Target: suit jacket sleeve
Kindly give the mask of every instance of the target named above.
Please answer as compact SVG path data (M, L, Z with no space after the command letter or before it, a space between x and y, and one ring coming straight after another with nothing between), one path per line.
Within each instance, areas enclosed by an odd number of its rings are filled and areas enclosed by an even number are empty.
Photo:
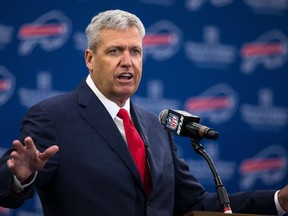
M194 211L208 211L223 212L222 206L220 204L217 193L208 193L205 189L192 174L187 163L178 155L176 145L172 134L164 130L162 125L156 126L160 124L157 118L153 119L150 115L143 112L138 111L138 116L142 116L141 120L143 121L149 122L149 128L151 129L150 136L157 134L157 142L154 143L156 145L150 147L152 152L161 151L161 155L169 156L171 150L172 164L166 172L172 175L173 182L169 182L171 187L161 190L162 197L168 190L170 195L173 194L174 211L172 215L182 215ZM277 215L276 207L274 201L274 195L275 191L253 191L249 192L246 192L229 195L232 209L234 213L251 213ZM158 155L153 157L155 165L159 163L160 152ZM170 147L166 147L167 143L169 143ZM166 177L165 181L169 181ZM152 141L150 145L153 145Z
M34 193L32 187L32 185L28 187L22 192L18 194L13 193L14 189L14 185L13 174L6 164L6 162L10 156L10 154L12 150L8 150L0 159L0 180L1 184L0 185L0 206L2 206L8 208L17 208L21 206L24 202L27 199L32 197Z
M57 156L51 157L43 170L39 172L35 182L28 187L22 192L17 194L13 192L14 185L13 174L6 164L11 152L14 149L10 149L1 157L0 162L0 205L4 207L11 208L16 208L20 207L24 203L26 199L32 198L34 194L34 187L35 183L40 182L44 184L48 183L53 176L52 171L56 169L57 160ZM52 128L54 128L45 110L41 106L37 106L37 105L30 108L22 122L21 129L21 136L18 140L23 140L25 137L30 136L32 137L35 144L40 152L44 151L49 146L57 143L55 132ZM26 127L26 125L32 125L32 127ZM45 140L44 140L39 137L45 137ZM43 136L38 136L39 133Z
M171 142L174 149L175 177L175 200L174 215L182 215L189 212L194 211L212 211L219 212L223 211L222 207L220 204L217 193L208 193L205 189L189 171L189 167L184 160L177 155L176 148L172 138L171 137L172 142ZM274 201L274 195L276 191L268 190L263 191L258 191L242 192L231 194L229 196L233 213L246 213L278 215Z

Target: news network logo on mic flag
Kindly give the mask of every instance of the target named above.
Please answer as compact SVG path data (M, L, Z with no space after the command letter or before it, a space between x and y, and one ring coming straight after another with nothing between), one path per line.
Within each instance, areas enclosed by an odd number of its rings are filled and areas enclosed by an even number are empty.
M170 131L175 133L180 136L190 136L190 135L189 128L188 131L186 127L189 122L198 123L199 123L200 119L199 117L191 114L185 111L181 110L177 110L167 109L168 110L164 110L160 113L159 118L160 122L164 125L166 129ZM193 127L193 133L195 128L194 129L195 124Z
M178 116L173 114L173 113L170 112L168 116L167 121L166 127L174 131L175 131L178 125L179 120Z

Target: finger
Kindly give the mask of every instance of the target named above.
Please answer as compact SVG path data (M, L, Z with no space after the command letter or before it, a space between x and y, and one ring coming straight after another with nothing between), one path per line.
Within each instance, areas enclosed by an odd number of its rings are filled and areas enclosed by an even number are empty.
M25 145L27 150L32 149L32 150L36 150L36 149L33 139L30 137L26 137L24 140Z
M16 160L17 160L18 157L19 159L19 153L16 151L12 151L10 155L11 157L11 159Z
M6 162L9 169L13 169L15 167L15 163L13 159L8 159L7 162Z
M20 152L24 150L24 147L22 143L18 140L14 140L12 143L13 148L17 151Z
M42 153L39 154L39 158L44 161L46 161L47 160L59 151L59 147L56 145L54 145L48 148Z

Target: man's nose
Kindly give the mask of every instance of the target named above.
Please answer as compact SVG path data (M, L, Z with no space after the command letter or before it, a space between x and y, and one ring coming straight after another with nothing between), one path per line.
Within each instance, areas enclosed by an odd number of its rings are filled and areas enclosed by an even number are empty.
M131 56L129 52L130 51L124 51L122 57L121 61L121 65L126 66L132 66Z

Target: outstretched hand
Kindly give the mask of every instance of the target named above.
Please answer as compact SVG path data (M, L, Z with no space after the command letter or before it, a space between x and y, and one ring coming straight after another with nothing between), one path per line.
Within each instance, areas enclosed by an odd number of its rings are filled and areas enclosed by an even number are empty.
M287 212L288 210L288 185L286 185L283 189L282 188L278 194L278 197L279 203L283 210Z
M22 183L34 173L39 170L43 168L46 163L51 156L58 152L59 148L58 146L54 145L48 148L43 152L39 152L34 143L31 137L26 137L24 140L24 144L23 144L18 140L13 141L12 145L14 149L11 154L11 159L7 160L7 165L12 171L19 181Z

